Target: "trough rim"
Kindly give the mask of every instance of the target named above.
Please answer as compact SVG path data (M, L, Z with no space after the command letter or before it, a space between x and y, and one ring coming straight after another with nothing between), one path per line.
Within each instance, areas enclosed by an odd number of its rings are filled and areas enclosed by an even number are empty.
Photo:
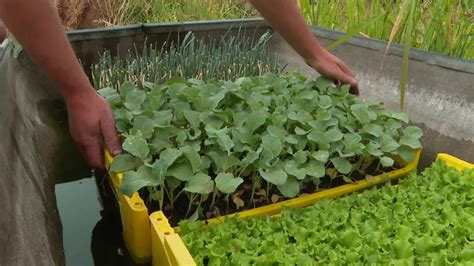
M253 18L249 19L212 20L200 21L174 22L135 24L106 28L75 30L68 32L68 36L71 42L80 42L107 38L128 37L132 36L154 34L176 32L220 30L227 30L231 28L245 27L246 28L259 28L259 27L271 29L270 25L265 20ZM420 61L432 65L463 72L474 74L474 61L455 58L435 52L423 50L418 48L410 48L410 60ZM387 45L386 41L359 36L353 36L344 43L355 46L379 51L383 53ZM315 36L335 41L348 33L332 30L314 26L309 26ZM403 57L403 45L392 43L387 55L393 55Z

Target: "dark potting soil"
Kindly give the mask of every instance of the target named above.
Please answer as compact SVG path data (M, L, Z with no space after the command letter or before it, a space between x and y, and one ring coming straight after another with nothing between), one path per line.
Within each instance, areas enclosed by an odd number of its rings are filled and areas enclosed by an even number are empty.
M252 181L247 177L242 187L233 194L245 204L238 209L232 195L221 195L216 197L211 210L212 198L212 193L201 202L198 212L198 216L200 220L210 219L234 213L275 203L289 199L282 196L275 185L271 185L267 191L267 182L261 178L260 185L255 191L256 192L252 200ZM197 209L199 201L198 196L188 212L189 199L185 193L182 193L175 201L172 209L169 197L165 197L165 201L163 205L163 211L172 226L177 226L181 220L187 219L195 213ZM332 178L326 175L325 177L319 179L320 183L316 185L311 181L301 183L299 196L310 194L348 184L342 177ZM141 197L145 202L150 214L161 209L159 203L153 200L149 197L150 193L147 189L141 189L139 193ZM365 172L370 173L374 176L389 172L398 168L394 167L381 168L377 170L379 162L374 160L367 168ZM356 171L350 177L353 183L365 179L367 175ZM175 191L179 191L183 187L178 187Z

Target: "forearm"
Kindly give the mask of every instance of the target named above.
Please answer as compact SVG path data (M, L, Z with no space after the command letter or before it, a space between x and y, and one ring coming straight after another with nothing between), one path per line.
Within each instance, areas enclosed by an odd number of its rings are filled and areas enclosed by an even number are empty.
M90 165L96 170L101 171L105 170L102 158L101 145L102 141L112 154L117 155L121 150L121 145L116 132L112 110L105 100L95 92L77 59L62 27L58 16L48 0L0 0L0 15L11 32L30 55L40 66L54 83L65 98L68 111L68 119L71 136Z
M0 0L0 16L9 30L22 45L32 58L36 62L40 65L47 75L57 86L63 96L67 99L79 94L83 93L91 87L88 79L81 67L77 59L67 38L58 16L51 4L49 0Z
M314 60L324 49L318 42L307 25L295 1L296 0L249 0L252 4L262 15L282 36L292 47L300 55L308 62Z

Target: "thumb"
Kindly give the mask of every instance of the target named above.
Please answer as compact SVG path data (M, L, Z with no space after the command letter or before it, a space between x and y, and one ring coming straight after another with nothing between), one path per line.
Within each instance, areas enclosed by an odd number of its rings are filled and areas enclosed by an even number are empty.
M120 154L122 151L121 146L118 135L117 134L115 126L115 123L112 112L110 108L107 108L105 113L102 117L100 121L100 125L101 131L105 144L107 148L111 153L113 156Z

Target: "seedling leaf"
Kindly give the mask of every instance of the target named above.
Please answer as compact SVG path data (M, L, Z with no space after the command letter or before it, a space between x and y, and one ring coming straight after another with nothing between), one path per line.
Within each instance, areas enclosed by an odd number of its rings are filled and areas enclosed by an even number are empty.
M146 140L145 140L140 132L139 131L136 135L132 135L127 137L124 141L122 145L123 149L131 154L136 157L141 158L144 162L147 157L149 153L149 149Z
M284 185L287 180L287 176L286 172L285 172L277 166L275 166L266 170L262 169L259 169L259 172L262 177L268 182L275 185Z
M235 191L239 185L243 183L243 179L239 177L235 178L233 174L231 173L219 173L216 178L215 181L217 189L222 192L228 194L235 192Z
M109 171L117 173L120 172L125 172L133 169L135 165L135 161L134 157L129 154L120 154L116 156L115 156L110 167Z
M343 174L347 174L352 170L352 166L350 162L346 159L342 158L334 158L330 160L334 166L338 171L339 172Z

